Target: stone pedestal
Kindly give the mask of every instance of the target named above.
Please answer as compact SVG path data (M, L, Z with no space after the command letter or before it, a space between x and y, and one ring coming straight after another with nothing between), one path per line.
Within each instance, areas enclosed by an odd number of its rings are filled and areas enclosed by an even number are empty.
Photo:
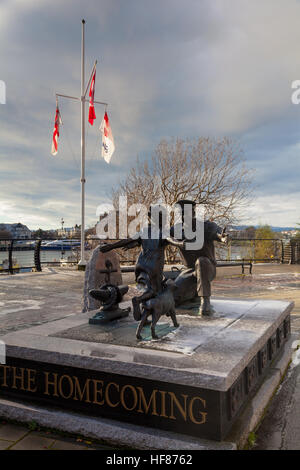
M100 247L96 247L93 252L89 261L86 266L85 275L83 299L83 312L95 310L100 308L101 303L89 296L88 292L92 289L96 289L101 287L101 285L108 283L108 274L99 272L107 270L106 263L107 259L111 262L113 271L110 275L110 283L116 285L122 285L122 278L119 259L118 255L113 251L105 253L100 253Z
M97 312L94 316L89 319L89 324L92 325L100 325L111 322L111 321L120 319L128 316L130 311L130 307L123 309L117 307L115 309L107 311L101 311Z
M146 429L156 428L167 436L177 433L193 436L203 448L203 438L208 449L209 442L224 441L235 426L244 410L274 366L290 336L290 314L294 303L283 301L212 299L212 304L218 314L212 319L192 316L191 305L189 313L182 309L176 313L180 328L174 329L167 317L162 317L157 329L160 339L152 341L145 328L142 342L135 339L136 322L130 316L107 325L88 325L89 313L71 316L61 320L9 334L2 338L7 348L7 359L6 370L0 364L0 394L11 399L25 400L46 407L52 406L93 417L107 420L118 429L120 420L141 427L142 435ZM120 304L125 309L129 302Z

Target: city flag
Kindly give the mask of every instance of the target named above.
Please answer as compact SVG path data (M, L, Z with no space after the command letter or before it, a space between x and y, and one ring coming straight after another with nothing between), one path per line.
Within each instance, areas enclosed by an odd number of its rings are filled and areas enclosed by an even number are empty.
M89 106L89 119L88 119L90 124L93 125L94 121L96 118L96 116L94 106L94 102L95 86L96 70L95 70L92 78L90 88L89 95L90 99Z
M104 117L100 126L100 130L102 133L102 156L105 160L108 164L115 149L114 141L109 121L108 117L107 112L105 112Z
M59 128L60 124L62 124L62 123L58 106L58 103L56 106L56 111L54 127L51 152L53 154L51 155L56 155L58 150L58 146Z

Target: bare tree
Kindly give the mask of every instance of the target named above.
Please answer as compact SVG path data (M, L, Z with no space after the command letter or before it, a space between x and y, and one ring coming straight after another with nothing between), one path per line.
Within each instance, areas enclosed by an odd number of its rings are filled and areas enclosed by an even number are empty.
M226 137L219 139L201 137L195 140L186 140L178 139L170 141L162 140L156 149L150 163L137 161L136 165L130 169L125 181L121 182L118 187L113 190L113 198L116 205L119 195L127 195L128 204L141 203L149 207L151 203L163 202L172 205L178 200L188 198L205 205L206 218L222 223L232 223L237 219L237 214L249 201L251 186L251 177L252 171L246 167L243 157L243 152L234 140Z

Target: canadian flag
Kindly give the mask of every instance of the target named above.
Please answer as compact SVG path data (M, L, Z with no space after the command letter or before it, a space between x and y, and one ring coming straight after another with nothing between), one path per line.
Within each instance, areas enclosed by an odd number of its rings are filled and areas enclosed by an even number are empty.
M94 121L96 118L96 116L94 106L94 100L95 88L96 70L95 70L92 78L90 88L89 95L90 99L89 106L89 119L88 119L90 124L93 125Z
M54 127L51 152L53 154L51 155L56 155L58 150L58 146L59 128L60 124L62 124L61 118L59 110L58 105L56 105L56 111Z
M111 157L114 152L115 148L114 141L109 121L108 117L107 112L105 112L104 117L100 126L100 130L102 133L102 156L108 164L110 161Z

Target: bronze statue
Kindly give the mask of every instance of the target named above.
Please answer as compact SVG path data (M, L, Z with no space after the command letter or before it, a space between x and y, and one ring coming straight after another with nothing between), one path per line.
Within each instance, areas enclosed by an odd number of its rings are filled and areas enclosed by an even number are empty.
M138 339L141 339L141 330L147 322L147 318L152 314L152 321L151 330L153 338L157 338L155 331L155 326L161 315L171 316L174 326L178 326L175 313L175 304L179 305L186 300L190 300L198 295L201 300L199 315L212 315L214 311L210 304L211 284L216 275L216 265L214 241L227 243L227 234L215 222L204 221L204 243L201 249L188 249L187 243L192 243L194 239L189 239L185 231L184 208L186 204L192 205L192 214L191 227L194 232L196 226L195 201L181 200L176 203L182 208L182 219L183 225L182 238L174 239L175 227L171 227L170 236L163 238L162 218L160 218L155 239L151 235L154 222L151 218L151 210L148 215L148 225L136 237L123 240L110 244L103 245L99 250L103 253L121 247L128 249L141 245L141 250L135 268L135 276L137 284L143 289L142 295L132 298L134 320L140 321L136 334ZM163 273L164 261L164 250L168 243L179 248L186 268L179 274L172 285L164 279ZM142 304L142 312L140 307Z
M151 328L152 339L158 339L158 336L156 335L155 328L156 324L162 315L170 316L173 322L174 327L178 327L179 325L176 318L175 306L175 302L173 293L176 288L175 284L172 280L168 280L165 284L162 290L154 297L150 299L143 302L143 311L140 323L137 329L136 335L137 339L142 339L141 335L141 331L144 325L146 324L148 316L152 315Z
M180 305L183 302L191 299L198 295L201 300L201 304L199 314L204 315L212 315L214 311L210 303L211 291L211 283L216 275L216 265L214 241L227 243L227 235L224 229L220 228L216 223L208 221L204 221L204 243L202 248L194 250L186 248L186 243L194 241L186 238L183 228L182 239L183 243L178 245L185 267L178 276L175 281L177 288L174 293L176 305ZM196 222L196 217L195 210L196 202L188 200L181 200L175 203L182 207L182 221L184 226L184 205L192 205L192 228L195 232ZM174 235L174 226L171 229L171 235Z
M89 319L89 324L101 324L110 321L122 318L128 316L130 311L130 307L123 309L119 308L119 303L123 300L123 296L128 292L128 286L124 285L118 286L111 283L110 274L117 271L113 269L112 264L110 260L106 260L105 264L107 269L99 271L106 274L106 283L102 285L99 289L93 289L89 290L89 295L103 304L100 309L93 317Z
M110 244L103 245L99 250L104 253L116 248L123 248L128 249L141 246L141 250L135 268L135 279L139 287L143 289L143 293L139 296L132 298L134 320L139 321L141 318L140 304L154 297L163 290L163 282L164 252L166 245L170 244L174 246L181 246L182 242L178 241L171 237L163 238L162 223L162 217L159 218L159 227L153 227L154 223L151 218L151 209L148 214L148 225L134 238L129 238ZM157 238L151 238L151 229L157 229Z

